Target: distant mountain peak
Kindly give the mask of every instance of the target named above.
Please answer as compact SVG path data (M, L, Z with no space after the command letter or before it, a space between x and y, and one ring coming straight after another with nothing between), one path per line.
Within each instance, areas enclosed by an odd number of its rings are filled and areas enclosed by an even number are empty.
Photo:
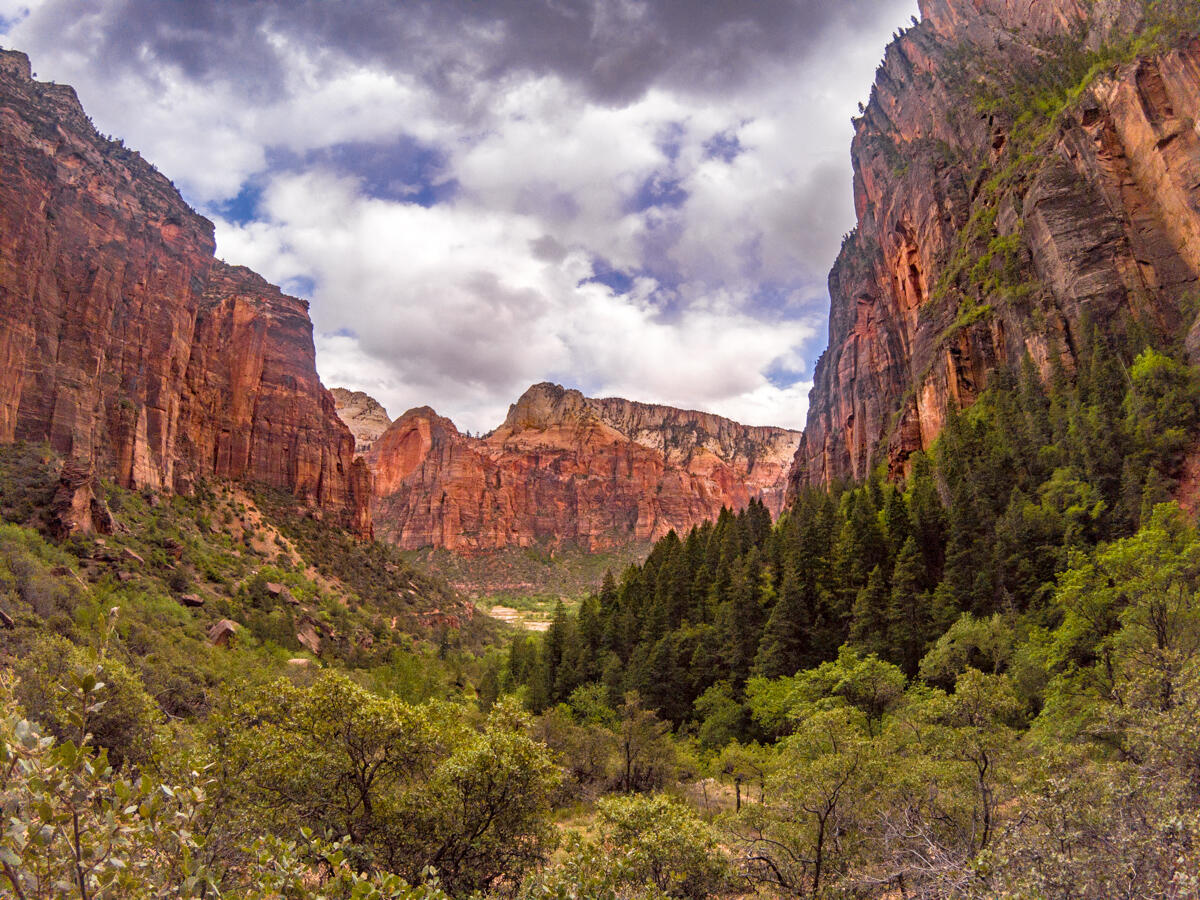
M722 507L740 508L759 499L776 515L781 509L787 470L801 433L779 428L748 427L713 414L615 398L593 399L554 383L542 382L529 387L510 408L503 424L483 439L466 436L427 406L407 411L377 440L367 458L375 474L378 534L405 549L435 547L467 552L538 545L571 545L597 551L655 539L674 529L681 532L718 515Z
M355 438L355 454L365 454L370 450L374 443L387 429L391 422L386 410L379 402L365 392L336 387L331 389L335 404L335 408L340 419L349 427Z

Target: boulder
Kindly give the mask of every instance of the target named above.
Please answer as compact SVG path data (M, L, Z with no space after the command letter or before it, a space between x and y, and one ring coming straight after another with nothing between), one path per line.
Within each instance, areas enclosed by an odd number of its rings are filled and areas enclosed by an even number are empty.
M115 522L103 498L99 482L90 458L75 456L65 462L60 472L58 487L50 505L49 525L52 534L60 540L75 535L100 533L109 534L114 530Z
M221 619L211 626L208 631L208 640L210 644L220 647L226 647L239 630L241 626L229 619Z
M297 641L316 656L320 656L322 642L317 623L305 616L296 634Z

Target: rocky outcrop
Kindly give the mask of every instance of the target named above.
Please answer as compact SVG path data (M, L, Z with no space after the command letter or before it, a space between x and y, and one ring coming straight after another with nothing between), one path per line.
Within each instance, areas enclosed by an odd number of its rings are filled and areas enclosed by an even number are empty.
M1002 372L1015 370L1027 355L1047 378L1057 366L1069 374L1089 323L1116 335L1132 327L1179 335L1191 325L1200 266L1200 43L1193 37L1200 20L1192 0L1168 0L1152 5L1130 0L922 0L922 20L890 45L852 143L857 227L847 238L830 277L830 342L816 369L807 424L792 470L791 487L862 477L882 462L897 476L913 451L931 446L951 410L966 407ZM1141 58L1127 62L1128 36L1153 25L1160 44ZM1097 56L1112 64L1091 69Z
M781 508L787 468L801 435L779 428L751 428L714 415L613 399L595 400L550 383L530 388L511 408L504 424L484 438L470 438L428 407L411 410L394 422L367 455L375 480L375 523L379 535L405 549L432 547L469 551L550 544L601 550L637 541L649 541L715 517L724 506L743 508L753 499L761 499L775 514Z
M354 461L353 437L335 414L333 401L316 376L311 325L304 302L284 295L250 272L214 261L213 225L188 207L171 183L136 153L98 135L69 87L34 82L24 54L0 51L0 441L46 441L55 451L129 487L188 491L198 478L213 476L260 481L292 492L306 504L336 515L361 533L369 533L369 472Z
M65 461L60 472L58 487L51 502L49 512L49 528L56 538L63 539L75 535L100 533L109 535L114 530L115 522L104 498L90 459L77 458Z
M366 454L392 423L384 407L372 397L361 391L352 391L339 387L331 388L337 414L355 436L355 454Z

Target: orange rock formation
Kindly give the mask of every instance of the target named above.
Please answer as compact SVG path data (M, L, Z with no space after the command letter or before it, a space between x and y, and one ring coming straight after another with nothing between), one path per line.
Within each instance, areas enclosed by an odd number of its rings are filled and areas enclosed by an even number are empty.
M969 405L999 373L1016 370L1027 353L1046 377L1057 364L1070 373L1087 321L1117 334L1131 324L1182 334L1193 324L1186 299L1200 287L1200 42L1184 39L1166 52L1119 65L1100 75L1051 123L1041 142L1013 141L1014 120L1003 101L987 112L977 101L979 84L996 82L997 73L1035 87L1053 60L1075 48L1102 48L1116 34L1129 34L1152 5L1136 0L922 0L922 21L890 45L852 144L858 228L847 238L831 276L830 345L816 368L807 424L792 472L792 487L864 476L882 460L898 475L912 452L930 446L951 410ZM1200 330L1193 329L1188 342L1200 357ZM973 228L980 239L963 245Z
M304 302L284 295L251 272L214 261L213 225L188 207L171 183L136 153L98 135L70 87L33 82L27 56L13 52L0 53L0 441L47 441L55 451L77 460L76 469L106 474L125 486L187 491L199 477L216 476L258 481L291 491L303 502L336 515L361 534L369 533L369 472L354 460L354 437L335 415L333 401L315 372L312 328Z
M776 514L781 509L787 469L800 435L784 429L747 427L715 415L613 399L593 400L576 391L545 383L533 386L512 406L503 425L484 439L472 438L458 432L452 422L425 406L405 413L377 441L367 457L375 477L375 525L380 536L408 550L431 546L469 552L544 543L600 550L635 541L648 541L715 517L723 506L740 508L758 497Z

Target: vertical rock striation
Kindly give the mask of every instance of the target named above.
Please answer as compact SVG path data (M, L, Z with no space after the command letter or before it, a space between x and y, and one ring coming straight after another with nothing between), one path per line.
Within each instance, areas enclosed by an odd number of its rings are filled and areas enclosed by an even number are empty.
M217 262L211 271L197 316L192 350L181 411L181 435L178 447L182 470L175 479L185 490L187 476L212 474L222 478L250 480L284 488L309 506L343 512L351 528L361 534L370 533L370 477L365 462L355 458L353 435L337 415L333 395L322 386L316 371L312 326L305 301L287 295L250 270Z
M723 506L742 508L756 498L777 514L782 504L787 468L801 435L784 429L747 427L715 415L614 399L596 400L547 382L531 387L510 409L504 424L482 440L459 434L453 423L426 407L407 411L377 440L367 457L375 477L375 520L380 536L407 550L433 546L462 552L539 545L572 545L592 552L660 538L673 528L680 531L717 516Z
M126 486L186 491L197 477L216 476L260 481L293 492L303 502L338 515L359 532L369 533L369 473L353 460L353 437L335 415L333 401L316 376L311 326L304 302L285 296L252 273L214 261L213 225L188 207L171 183L136 153L97 134L70 87L34 82L24 54L0 51L0 441L45 441L79 467L109 476Z
M831 306L828 348L817 365L805 433L791 470L790 488L864 476L879 464L899 475L911 453L933 443L950 410L966 407L1001 373L1014 371L1027 355L1047 378L1057 366L1070 373L1087 327L1118 334L1132 327L1180 334L1191 325L1200 271L1200 46L1194 34L1200 18L1191 0L1165 0L1154 6L1132 0L922 0L922 21L890 44L852 142L857 227L846 239L830 277ZM1132 43L1138 33L1157 35L1156 42Z

